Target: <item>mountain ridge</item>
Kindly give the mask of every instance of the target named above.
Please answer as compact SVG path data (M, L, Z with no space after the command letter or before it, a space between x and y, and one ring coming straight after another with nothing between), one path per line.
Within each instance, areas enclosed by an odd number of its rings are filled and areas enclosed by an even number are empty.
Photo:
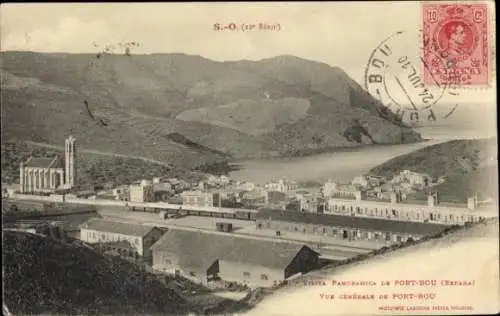
M278 56L257 61L235 61L217 62L198 55L176 54L121 55L115 54L85 54L18 52L1 52L2 87L2 109L5 125L5 137L58 144L68 134L73 133L89 148L112 148L121 154L144 155L149 158L168 161L185 166L185 158L202 163L231 159L291 155L299 154L304 151L357 146L376 143L385 144L420 141L420 135L407 126L401 125L390 115L384 119L378 113L383 106L365 91L340 68L288 55ZM174 132L199 145L187 148L165 136ZM218 118L209 120L198 113L211 113L218 108ZM196 111L186 120L178 119L187 111ZM353 128L354 119L363 124L362 129ZM84 101L97 121L87 115ZM257 135L247 132L258 129L262 131ZM247 125L245 130L241 128L243 122Z

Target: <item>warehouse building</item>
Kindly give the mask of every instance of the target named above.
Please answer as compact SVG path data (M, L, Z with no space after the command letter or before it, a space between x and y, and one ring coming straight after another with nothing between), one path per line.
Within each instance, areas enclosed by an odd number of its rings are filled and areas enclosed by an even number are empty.
M280 235L281 231L287 231L308 234L328 236L335 238L346 240L357 240L361 239L370 240L385 240L389 242L403 242L411 238L414 240L441 232L449 226L416 222L395 221L372 218L359 217L313 213L308 213L293 211L288 211L269 209L261 209L256 215L256 224L258 229L264 229L275 230L277 235Z
M220 233L189 230L175 230L171 229L152 247L153 257L153 268L158 270L174 272L181 271L185 274L195 278L201 282L207 282L218 279L240 282L253 286L271 286L301 273L306 273L316 268L318 264L319 254L305 245L259 239L248 238Z
M123 256L137 259L142 258L146 261L150 261L152 257L150 247L163 236L164 230L159 228L133 224L110 221L97 218L92 218L80 226L80 239L85 242L93 244L98 244L107 250L113 250Z

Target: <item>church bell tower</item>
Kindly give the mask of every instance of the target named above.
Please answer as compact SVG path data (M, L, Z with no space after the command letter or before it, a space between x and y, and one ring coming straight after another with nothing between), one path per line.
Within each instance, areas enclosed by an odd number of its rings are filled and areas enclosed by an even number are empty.
M76 150L75 139L73 136L69 136L65 141L65 167L64 171L65 177L65 185L67 188L71 188L75 186L76 176L76 164L75 160L76 156Z

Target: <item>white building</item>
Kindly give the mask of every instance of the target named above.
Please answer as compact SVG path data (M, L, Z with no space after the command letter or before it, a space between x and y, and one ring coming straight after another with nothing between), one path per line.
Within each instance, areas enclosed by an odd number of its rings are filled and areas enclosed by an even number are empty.
M230 184L231 181L230 180L227 176L223 175L221 175L220 178L220 182L222 185L226 185Z
M324 183L322 191L323 191L323 195L326 197L332 196L334 193L338 191L337 184L336 182L332 180L329 180Z
M154 227L103 220L103 219L92 218L80 226L80 239L85 242L93 244L98 243L109 246L110 250L114 250L127 257L142 257L151 259L151 252L149 248L163 235L164 231L158 228Z
M315 195L311 193L303 193L301 194L297 194L297 200L299 201L300 207L300 211L311 212L317 212L318 204L318 203L317 199Z
M368 178L366 176L360 175L361 176L354 177L352 181L350 182L354 185L355 185L359 186L364 187L368 186L369 182Z
M220 201L220 194L212 192L192 191L185 191L181 193L181 195L183 204L186 205L200 206L204 207L207 206L211 207L214 206L214 202L217 202L217 205Z
M427 174L423 173L414 172L407 170L403 170L405 171L400 172L400 174L394 177L391 181L393 183L406 182L410 184L411 185L420 185L427 186L431 184L432 182L432 177Z
M295 181L291 181L280 179L282 180L268 182L265 186L265 188L269 191L275 191L284 193L288 196L291 197L296 195L296 191L298 187L297 183Z
M130 185L129 187L130 199L128 199L132 202L150 202L154 201L154 193L153 186L152 184L148 182L143 180L140 184Z

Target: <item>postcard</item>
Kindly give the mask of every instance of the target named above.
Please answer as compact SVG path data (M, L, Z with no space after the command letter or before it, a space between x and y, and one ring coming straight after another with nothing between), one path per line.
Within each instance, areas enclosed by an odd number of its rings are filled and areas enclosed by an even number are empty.
M441 1L300 2L52 3L8 3L1 6L0 46L2 141L2 201L3 313L7 315L276 315L459 315L496 314L500 312L496 43L494 1Z

